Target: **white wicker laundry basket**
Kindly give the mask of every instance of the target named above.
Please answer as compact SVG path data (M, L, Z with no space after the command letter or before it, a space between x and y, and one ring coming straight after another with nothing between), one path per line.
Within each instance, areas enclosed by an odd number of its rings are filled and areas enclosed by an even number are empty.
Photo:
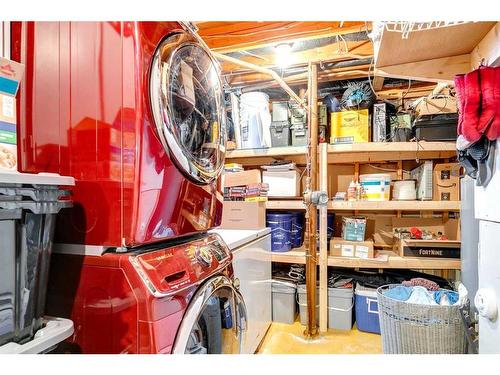
M439 306L415 304L397 300L384 296L383 291L399 285L387 285L377 288L378 306L383 349L384 354L464 354L466 349L466 337L458 306Z

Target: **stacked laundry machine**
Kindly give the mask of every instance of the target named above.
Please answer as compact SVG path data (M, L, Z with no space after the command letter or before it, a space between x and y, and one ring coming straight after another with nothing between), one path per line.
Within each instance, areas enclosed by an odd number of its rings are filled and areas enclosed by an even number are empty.
M59 352L88 353L239 353L246 328L246 307L234 281L231 253L220 237L206 231L220 224L223 198L217 178L223 168L225 148L225 118L222 87L218 65L189 24L173 22L13 22L11 33L12 58L26 65L26 75L18 96L20 169L25 172L53 172L75 177L75 185L72 189L73 208L60 214L47 296L47 313L70 318L75 324L75 333L58 348Z

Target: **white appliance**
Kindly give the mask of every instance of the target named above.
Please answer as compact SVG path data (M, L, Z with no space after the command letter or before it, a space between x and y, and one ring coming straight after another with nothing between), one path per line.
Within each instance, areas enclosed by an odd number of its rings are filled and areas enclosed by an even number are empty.
M500 151L497 144L495 152L494 171L492 179L486 187L475 187L475 216L479 221L478 267L479 283L474 303L479 312L479 354L493 353L500 354L500 319L499 315L500 295L500 251L499 247L500 229L500 188Z
M243 230L215 229L210 232L219 234L230 249L233 255L233 266L235 275L240 281L240 290L246 305L248 327L241 354L254 354L272 322L271 271L271 246L270 227L259 230Z

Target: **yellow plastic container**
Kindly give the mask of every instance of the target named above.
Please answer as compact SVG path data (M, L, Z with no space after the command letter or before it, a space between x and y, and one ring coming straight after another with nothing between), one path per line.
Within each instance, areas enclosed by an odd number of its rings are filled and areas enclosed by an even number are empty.
M330 144L356 143L369 142L369 116L368 109L359 110L336 112L331 113L331 127Z

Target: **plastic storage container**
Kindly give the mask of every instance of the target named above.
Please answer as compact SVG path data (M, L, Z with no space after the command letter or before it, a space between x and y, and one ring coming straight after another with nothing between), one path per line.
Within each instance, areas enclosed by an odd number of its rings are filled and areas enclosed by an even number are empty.
M328 327L332 329L345 330L351 330L353 323L353 319L354 297L353 288L328 288Z
M353 288L328 288L328 327L333 329L344 330L351 330L353 322L352 318L354 305L353 292ZM306 288L305 284L299 284L297 287L297 298L299 306L300 316L300 321L302 325L306 325L308 316L307 313L307 305ZM319 288L316 291L316 320L319 321Z
M388 201L390 198L390 192L391 176L388 174L365 174L359 176L360 182L364 192L364 198L368 201Z
M380 327L378 305L377 294L377 290L373 288L367 288L357 284L355 291L355 317L358 330L366 332L380 334Z
M332 213L328 212L327 215L327 242L329 246L329 240L333 237L334 231L335 213ZM318 210L317 221L317 235L318 240L317 242L319 247L319 227L320 215Z
M301 212L289 212L292 216L292 225L291 236L292 248L296 248L301 246L302 244L304 224L304 214Z
M271 137L270 133L271 117L269 110L269 97L267 94L260 92L249 92L241 95L240 100L240 123L241 145L242 149L255 148L264 148L271 147Z
M59 200L59 197L69 195L68 191L57 189L56 185L49 185L51 180L68 185L74 184L74 179L57 176L41 176L17 173L6 175L0 173L0 232L2 257L0 261L0 346L11 341L22 344L32 339L37 331L42 327L42 319L44 311L50 259L56 215L60 209L71 206L71 202L67 200Z
M306 284L297 284L297 300L299 307L300 319L300 323L306 326L308 318L307 307ZM319 321L319 289L316 289L316 321Z
M266 225L271 228L271 251L276 252L286 252L291 250L292 246L291 237L292 239L292 215L288 213L267 213L266 218Z
M272 147L283 147L291 145L290 132L290 124L287 122L272 122L270 128Z
M272 282L272 321L281 323L292 324L295 322L296 310L296 291L297 287L295 283L273 279Z

